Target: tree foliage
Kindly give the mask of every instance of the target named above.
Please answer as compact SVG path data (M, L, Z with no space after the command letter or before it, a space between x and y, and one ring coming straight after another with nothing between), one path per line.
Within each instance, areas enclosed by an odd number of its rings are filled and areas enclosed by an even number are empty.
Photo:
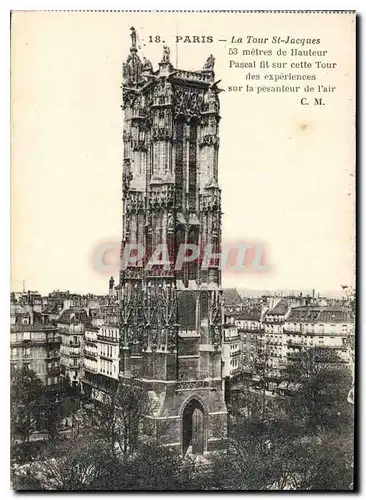
M18 441L22 443L28 443L32 434L41 426L41 409L45 401L45 394L44 387L41 381L34 372L26 367L11 371L11 437L13 442Z
M85 405L85 415L88 422L87 424L95 439L104 443L110 450L112 454L120 453L125 460L136 448L138 444L138 438L144 418L149 409L149 402L146 394L137 386L133 382L129 384L120 383L115 391L108 393L104 393L101 400L94 400Z
M181 456L177 451L160 445L159 441L143 442L137 438L149 406L147 398L137 384L120 384L115 392L104 396L103 401L85 404L84 413L88 430L71 442L59 443L51 441L47 453L40 453L25 475L17 475L14 484L17 489L142 491L237 490L351 490L353 483L353 406L346 402L350 375L347 367L330 350L305 351L292 359L286 374L289 386L295 381L298 385L284 397L267 395L264 391L253 391L248 387L233 402L233 411L230 418L227 450L212 454L207 458Z
M342 429L352 428L353 422L353 409L347 400L349 390L352 384L352 375L349 366L344 363L334 351L324 348L316 348L303 351L290 362L287 371L288 381L299 384L298 390L292 392L289 398L285 400L287 404L287 413L293 416L302 423L308 433L315 433L333 429Z
M228 454L226 459L219 457L215 464L218 483L222 489L267 490L280 490L287 489L308 490L351 489L353 470L353 406L347 402L351 374L348 367L333 351L325 349L314 349L304 351L293 357L287 368L286 377L289 390L285 397L270 397L262 391L252 391L248 388L237 399L231 419Z

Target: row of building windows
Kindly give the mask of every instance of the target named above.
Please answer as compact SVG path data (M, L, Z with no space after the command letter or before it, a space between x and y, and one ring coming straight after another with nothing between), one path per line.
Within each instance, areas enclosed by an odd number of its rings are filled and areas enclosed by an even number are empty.
M118 328L101 328L100 333L100 335L110 337L116 339L118 339L119 335L119 331Z
M113 346L104 344L100 344L100 354L109 357L113 357L114 351L114 350Z
M116 364L111 361L110 361L102 359L100 361L100 369L101 373L103 373L112 376L112 375L116 375Z
M252 323L247 322L243 322L239 320L237 323L239 327L244 328L242 329L247 329L252 330L260 328L260 323L258 322L250 322Z
M48 357L58 357L60 351L50 351L49 353L44 349L36 349L28 347L21 348L13 347L11 350L11 359L23 358L23 359L27 358L38 359L44 359Z

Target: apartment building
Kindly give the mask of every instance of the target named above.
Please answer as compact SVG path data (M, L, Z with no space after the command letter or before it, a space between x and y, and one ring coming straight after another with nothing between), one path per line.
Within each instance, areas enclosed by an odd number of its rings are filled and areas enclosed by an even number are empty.
M299 352L306 347L313 347L330 349L336 351L342 360L347 361L349 350L347 349L349 337L354 334L354 321L349 310L341 306L330 306L326 307L301 307L293 308L288 316L284 325L283 336L283 351L286 356Z
M255 361L258 355L258 347L264 334L264 326L262 322L262 309L258 307L248 307L236 317L235 321L238 328L238 333L240 337L242 353L241 359L242 369L243 373L252 374L254 371Z
M89 318L85 309L77 308L73 308L63 311L60 317L57 321L57 326L61 336L61 358L60 362L61 366L61 375L64 380L68 379L71 384L77 386L83 377L83 351L85 327L90 324Z
M84 359L83 389L84 393L95 399L101 399L104 393L108 392L116 388L118 384L119 374L119 326L114 323L106 323L99 327L89 326L85 328Z
M61 338L59 334L58 328L50 323L47 316L40 313L29 310L18 304L11 304L10 331L10 357L11 369L20 369L26 366L33 370L49 391L55 391L59 390L60 378L60 348Z
M235 316L226 316L224 325L223 326L222 351L222 375L224 378L233 376L241 372L242 368L242 362L241 357L242 353L240 336L238 332L238 328L235 322Z

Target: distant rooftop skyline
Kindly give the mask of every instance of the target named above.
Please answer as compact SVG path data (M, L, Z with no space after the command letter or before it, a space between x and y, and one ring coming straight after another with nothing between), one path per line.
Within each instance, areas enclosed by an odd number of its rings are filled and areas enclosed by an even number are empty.
M223 289L236 289L243 298L248 297L248 298L266 295L288 296L292 295L296 296L302 294L303 296L312 295L313 291L314 290L316 299L318 296L332 298L343 298L345 295L345 290L341 288L338 290L329 290L306 289L279 289L281 288L273 289L253 289L242 287L227 287L223 285ZM24 293L39 293L43 296L47 296L53 292L68 293L71 295L81 295L85 296L90 295L108 295L108 284L109 278L105 281L107 282L106 290L101 292L94 292L86 290L82 291L77 291L69 289L63 289L55 287L47 291L42 291L25 287ZM23 293L23 289L13 289L12 287L11 292L14 293L19 294Z

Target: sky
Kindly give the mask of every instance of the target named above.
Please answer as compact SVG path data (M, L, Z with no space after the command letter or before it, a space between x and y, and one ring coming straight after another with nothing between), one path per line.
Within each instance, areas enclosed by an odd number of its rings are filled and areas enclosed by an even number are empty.
M269 268L265 271L247 270L241 273L223 273L223 286L256 289L294 289L339 290L340 286L353 284L354 266L354 27L350 15L248 15L210 14L17 12L12 16L11 133L12 289L20 291L24 287L46 293L56 288L81 293L107 293L110 268L100 270L100 248L118 248L122 230L121 211L122 135L123 119L121 107L121 68L130 48L129 26L136 26L142 50L156 68L162 54L162 44L148 41L158 35L171 47L172 62L183 69L200 69L209 55L214 53L216 77L225 91L220 94L221 108L219 170L223 212L223 242L243 241L263 245ZM321 49L329 50L327 60L338 62L335 69L316 73L319 83L335 85L336 91L326 96L326 106L301 106L298 94L229 92L229 86L246 85L247 70L230 67L229 45L216 40L247 35L262 37L271 35L321 37ZM174 43L177 32L181 36L214 36L214 43ZM236 61L253 60L237 56Z

